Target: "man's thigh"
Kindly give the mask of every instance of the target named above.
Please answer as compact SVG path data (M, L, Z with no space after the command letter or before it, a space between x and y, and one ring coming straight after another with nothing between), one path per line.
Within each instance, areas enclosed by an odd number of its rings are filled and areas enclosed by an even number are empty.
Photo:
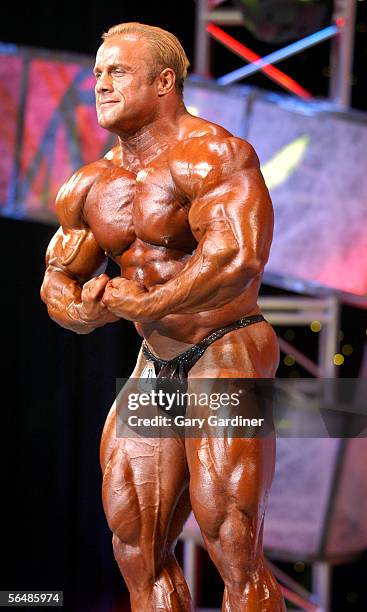
M129 394L136 391L136 380L129 380L120 392L108 415L101 439L101 463L103 475L103 485L102 490L104 510L111 530L124 541L136 546L141 542L154 540L162 542L171 531L181 531L178 523L175 527L172 522L176 521L180 523L185 520L188 513L186 498L188 489L189 477L184 443L174 432L170 433L166 428L159 435L159 430L144 428L144 435L128 427L126 414Z
M145 542L164 545L173 518L176 512L181 516L185 511L180 506L184 501L189 479L182 441L169 439L127 438L119 440L115 446L103 475L102 495L104 508L110 528L122 541L134 545Z

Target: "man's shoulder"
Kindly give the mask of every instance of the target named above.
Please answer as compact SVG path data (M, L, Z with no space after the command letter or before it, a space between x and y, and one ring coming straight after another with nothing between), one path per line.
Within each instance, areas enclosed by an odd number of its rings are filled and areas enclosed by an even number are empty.
M86 165L76 170L72 176L64 183L60 189L57 197L63 199L72 194L75 196L77 192L82 192L92 185L94 181L104 173L107 169L112 167L112 162L105 158L102 158Z
M203 122L186 135L177 144L172 151L170 157L170 169L175 182L183 187L189 179L190 184L201 183L210 176L219 178L250 166L259 166L258 158L251 144L243 139L234 136L226 130L208 122Z
M238 137L233 136L228 130L221 126L201 118L190 115L184 118L180 131L179 140L172 151L172 159L183 157L191 163L201 157L219 161L223 158L228 158L239 157L241 161L250 157L256 157L256 153L250 143Z
M107 170L112 167L111 161L105 158L102 158L79 168L62 186L59 191L56 198L56 213L61 223L67 225L78 225L82 218L82 214L84 203L89 191L96 180Z
M182 141L192 138L210 136L216 136L220 138L231 137L232 135L227 129L206 119L186 113L181 119L179 125L180 128L179 133L179 140Z

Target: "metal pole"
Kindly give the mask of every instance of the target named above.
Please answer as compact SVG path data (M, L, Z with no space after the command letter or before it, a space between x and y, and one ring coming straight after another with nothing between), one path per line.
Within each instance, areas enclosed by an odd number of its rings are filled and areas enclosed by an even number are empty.
M338 107L342 109L346 109L350 107L351 99L351 77L353 69L354 39L356 7L356 0L334 0L334 17L336 24L340 26L340 32L335 38L332 45L330 60L331 75L330 82L329 96L332 102Z
M196 609L197 605L197 568L196 545L194 539L190 539L189 537L184 539L183 544L183 571L185 578L187 584L191 595L193 608Z
M328 321L322 326L319 337L319 366L321 378L336 378L336 367L333 362L333 358L336 352L338 341L338 336L339 316L340 316L338 299L335 295L328 298L329 304Z
M312 590L316 597L321 608L323 612L330 612L330 595L331 573L331 569L330 564L324 561L317 561L312 566Z
M196 12L195 35L195 53L194 70L195 74L205 77L210 77L210 36L206 29L209 4L209 0L196 0Z

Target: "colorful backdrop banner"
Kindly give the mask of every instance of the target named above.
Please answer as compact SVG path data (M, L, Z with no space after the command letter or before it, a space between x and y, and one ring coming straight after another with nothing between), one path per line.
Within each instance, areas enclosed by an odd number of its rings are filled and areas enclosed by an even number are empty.
M92 58L17 47L4 44L0 49L2 57L0 67L0 181L0 204L3 215L19 218L28 218L55 222L54 207L55 197L60 186L76 169L101 157L116 143L116 137L98 126L95 113L93 63Z

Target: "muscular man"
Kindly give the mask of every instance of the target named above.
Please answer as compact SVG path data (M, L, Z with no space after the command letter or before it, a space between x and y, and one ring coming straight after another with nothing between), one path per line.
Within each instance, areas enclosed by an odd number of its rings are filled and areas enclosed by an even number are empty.
M181 95L189 61L177 38L162 29L135 23L116 25L105 34L95 64L97 116L100 126L118 135L118 146L103 158L80 169L61 189L57 198L57 212L61 225L47 250L47 268L41 294L52 320L81 335L122 318L132 320L145 342L132 377L139 377L150 361L157 374L179 372L193 378L274 377L278 362L278 348L274 331L262 317L256 300L272 237L273 221L272 205L252 147L219 126L188 114ZM247 439L193 438L183 441L177 437L154 439L116 436L116 407L112 406L102 435L103 504L113 536L114 555L129 589L133 612L191 611L190 595L174 555L174 544L192 507L208 550L225 583L223 609L227 612L276 612L285 610L281 593L263 558L262 543L264 510L274 468L274 437ZM104 272L108 256L120 265L121 275L111 280Z

